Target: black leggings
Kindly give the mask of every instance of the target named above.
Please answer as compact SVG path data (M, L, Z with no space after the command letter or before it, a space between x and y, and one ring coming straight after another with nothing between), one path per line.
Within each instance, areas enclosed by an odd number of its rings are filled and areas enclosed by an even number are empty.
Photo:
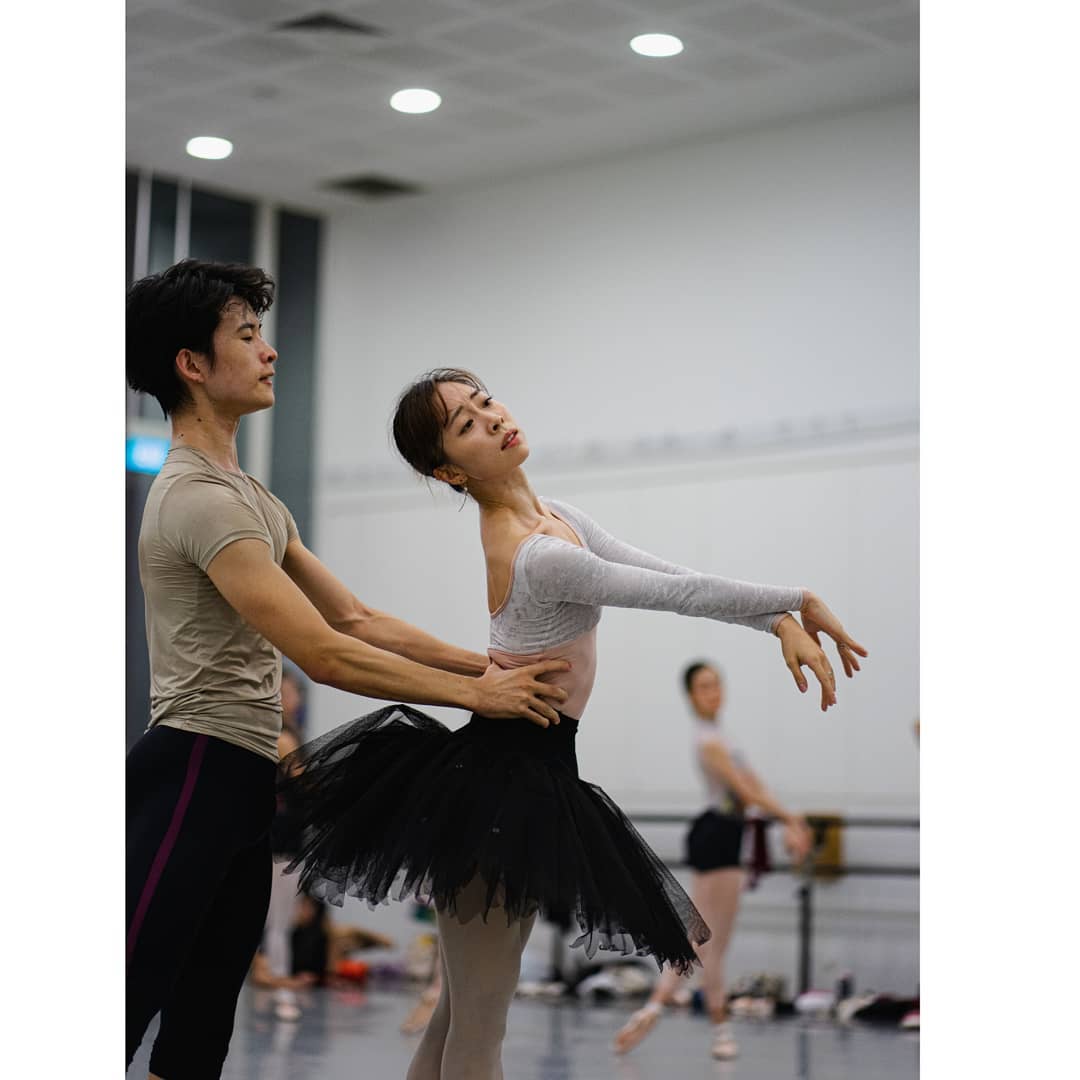
M236 1000L257 947L266 918L271 882L270 823L274 815L276 767L269 759L216 738L158 726L144 735L129 752L126 765L127 837L127 1065L131 1062L154 1015L161 1011L161 1022L150 1060L150 1071L166 1080L216 1080L220 1075L232 1032Z

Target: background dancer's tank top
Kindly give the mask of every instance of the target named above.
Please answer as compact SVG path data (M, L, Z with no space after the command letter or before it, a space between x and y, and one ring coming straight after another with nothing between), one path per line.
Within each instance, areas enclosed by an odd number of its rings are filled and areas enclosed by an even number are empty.
M695 762L701 773L706 787L709 808L728 815L742 816L745 808L735 791L720 777L711 772L706 766L703 749L710 743L720 744L726 750L734 765L741 770L747 768L747 760L740 750L731 746L721 735L718 723L706 721L695 714L693 718L692 739Z

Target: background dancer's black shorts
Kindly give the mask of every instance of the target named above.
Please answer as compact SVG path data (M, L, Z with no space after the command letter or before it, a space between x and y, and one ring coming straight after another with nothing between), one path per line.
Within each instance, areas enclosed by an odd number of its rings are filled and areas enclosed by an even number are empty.
M598 948L652 957L686 972L696 960L691 944L707 941L710 932L686 893L618 807L600 788L579 778L575 750L578 720L563 716L560 724L542 728L524 719L491 719L475 715L457 732L411 707L396 704L346 724L294 752L303 769L282 781L282 789L305 828L305 843L291 867L300 867L300 887L337 904L348 894L375 903L415 896L464 921L498 910L509 922L536 913L572 913L582 931L576 942L592 958Z
M744 825L744 818L740 815L725 814L710 808L697 817L692 823L686 838L686 859L692 868L700 872L729 868L737 868L740 864Z

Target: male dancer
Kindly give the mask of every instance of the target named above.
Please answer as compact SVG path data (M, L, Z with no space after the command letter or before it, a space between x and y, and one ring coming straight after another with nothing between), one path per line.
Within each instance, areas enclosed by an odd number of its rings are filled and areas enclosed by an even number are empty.
M548 672L568 669L564 661L550 661L508 672L489 665L486 656L447 644L400 620L363 604L303 545L286 505L239 468L235 438L241 416L272 406L275 351L262 337L260 317L273 303L274 282L259 268L187 260L134 284L127 300L127 376L130 387L153 395L171 420L173 446L148 495L138 544L151 670L151 722L127 759L127 1062L131 1061L154 1014L162 1015L150 1062L150 1078L193 1080L219 1077L232 1031L236 1000L264 927L272 878L268 828L274 812L282 652L314 680L349 692L403 702L450 705L496 717L526 717L543 726L555 721L565 692L537 680Z

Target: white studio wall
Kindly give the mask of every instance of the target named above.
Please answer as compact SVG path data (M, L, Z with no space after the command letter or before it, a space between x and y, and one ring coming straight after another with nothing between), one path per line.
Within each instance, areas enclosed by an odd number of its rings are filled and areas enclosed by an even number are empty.
M914 103L673 150L656 151L481 190L406 200L334 217L327 229L321 335L318 460L323 478L364 465L392 462L385 433L394 398L410 377L431 366L461 364L479 372L532 428L534 447L769 424L781 419L917 409L917 111Z
M840 707L825 714L795 690L775 640L748 630L658 613L607 611L600 626L598 682L578 739L581 770L629 810L695 811L701 799L677 673L693 657L715 658L729 675L729 732L784 802L812 811L917 815L919 771L911 724L918 712L917 110L909 103L556 172L503 186L410 200L332 218L326 232L316 452L315 547L360 597L447 639L482 651L487 639L483 561L473 509L415 482L389 446L388 424L396 396L411 378L428 367L459 364L480 373L530 436L533 487L580 506L617 536L676 562L733 577L809 586L822 594L872 652L861 677L839 685ZM910 992L916 979L916 883L849 879L822 902L822 965L859 972L861 985ZM791 879L772 879L747 904L746 934L735 942L732 971L795 969ZM917 835L849 834L851 861L917 863ZM310 708L316 734L380 704L315 687ZM669 830L655 839L661 854L679 855L681 838ZM464 714L432 710L456 727Z

